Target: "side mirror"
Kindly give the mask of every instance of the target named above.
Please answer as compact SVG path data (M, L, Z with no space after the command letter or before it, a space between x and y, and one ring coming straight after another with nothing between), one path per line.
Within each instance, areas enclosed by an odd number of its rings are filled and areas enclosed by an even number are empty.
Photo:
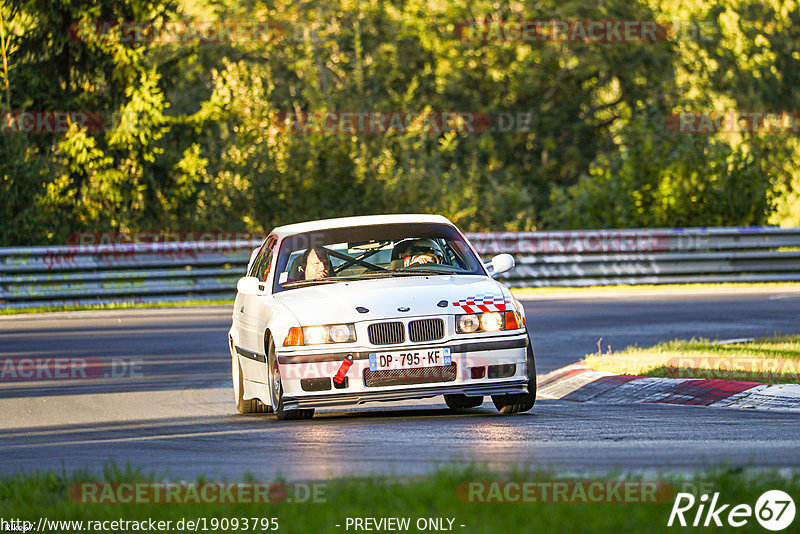
M238 280L237 285L237 290L240 294L253 295L263 294L265 291L265 284L255 277L246 276Z
M488 265L490 273L492 277L505 273L513 269L515 265L514 257L510 254L504 253L505 254L500 254L493 257Z

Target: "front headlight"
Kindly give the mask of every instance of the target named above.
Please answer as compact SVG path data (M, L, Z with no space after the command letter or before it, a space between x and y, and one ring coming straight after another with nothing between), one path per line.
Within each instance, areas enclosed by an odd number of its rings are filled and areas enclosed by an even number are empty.
M323 344L328 342L329 338L329 328L325 326L312 326L308 327L304 327L303 332L304 344L310 345Z
M480 323L482 330L490 332L499 331L504 328L504 323L502 314L495 312L489 312L487 313L483 313L480 319Z
M355 333L353 325L345 324L338 325L331 325L328 331L329 338L335 343L341 343L355 341Z
M480 320L478 316L473 314L467 315L460 315L456 317L456 328L457 332L462 333L469 333L476 332L480 327Z
M488 312L477 314L456 315L456 333L465 334L483 332L494 332L506 330L514 330L522 328L523 322L520 314L515 311L507 311L503 312Z
M321 325L302 327L296 327L290 328L285 339L283 346L291 346L314 345L334 343L356 342L356 336L354 324L336 324L334 325Z

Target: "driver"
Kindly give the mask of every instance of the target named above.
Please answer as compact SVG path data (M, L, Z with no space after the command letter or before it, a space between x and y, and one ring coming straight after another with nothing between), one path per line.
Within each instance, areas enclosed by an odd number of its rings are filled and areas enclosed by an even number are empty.
M421 265L430 263L437 264L443 263L443 256L434 242L426 239L424 240L419 240L409 247L403 259L403 266L408 267L414 265Z

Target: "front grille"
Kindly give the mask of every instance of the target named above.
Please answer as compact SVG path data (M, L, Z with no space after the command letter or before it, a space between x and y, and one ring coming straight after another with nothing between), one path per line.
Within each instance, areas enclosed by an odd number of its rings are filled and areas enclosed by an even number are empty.
M375 345L383 345L403 343L405 339L403 323L399 322L388 322L384 323L377 323L369 325L368 330L369 342Z
M455 362L447 366L429 367L409 369L399 369L376 371L372 371L368 368L364 370L363 377L365 387L372 387L444 382L454 381L456 378L457 371Z
M431 319L416 320L409 322L408 326L409 334L409 339L413 342L423 342L441 339L444 337L444 321L439 318Z

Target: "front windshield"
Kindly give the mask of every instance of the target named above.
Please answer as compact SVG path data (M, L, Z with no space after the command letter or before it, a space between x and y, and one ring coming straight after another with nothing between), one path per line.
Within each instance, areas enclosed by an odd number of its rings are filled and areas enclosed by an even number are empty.
M450 226L441 224L413 224L376 225L325 230L294 235L283 240L279 251L274 288L274 292L310 285L371 278L441 274L485 274L479 259L473 253L457 230Z

